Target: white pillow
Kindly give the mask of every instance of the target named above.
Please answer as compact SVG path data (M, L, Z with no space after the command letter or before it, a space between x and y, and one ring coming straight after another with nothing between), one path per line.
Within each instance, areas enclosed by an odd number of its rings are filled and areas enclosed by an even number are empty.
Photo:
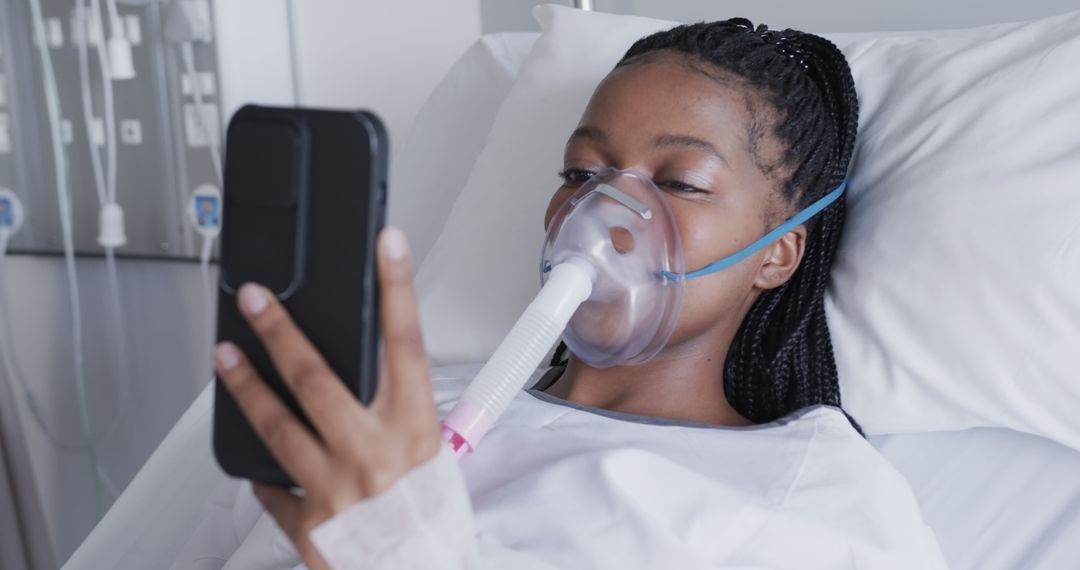
M1000 426L1040 434L1080 450L1080 205L1080 72L1080 11L1029 23L910 35L830 35L850 60L861 100L860 133L849 186L849 218L826 302L846 407L871 434ZM535 12L544 29L499 112L485 147L437 242L418 274L418 293L426 343L436 363L477 361L488 357L538 288L537 259L542 238L542 215L558 180L562 148L595 87L635 39L675 23L637 17L584 12L544 5Z
M556 173L562 168L562 149L597 83L635 39L671 24L646 18L618 17L541 5L533 11L546 29L533 46L510 93L499 110L486 144L440 235L417 274L417 293L426 346L435 364L486 361L539 288L539 250L543 239L543 215L552 193L560 184ZM609 17L619 24L603 29Z
M852 170L848 221L826 304L841 381L841 394L851 413L874 432L903 432L1001 426L1048 437L1080 450L1080 11L1031 22L987 27L917 39L903 38L854 44L847 49L862 104L859 142Z
M421 108L404 142L398 148L391 166L388 221L402 228L409 236L414 262L420 264L441 231L449 210L463 188L477 156L482 150L498 109L510 90L522 63L539 34L530 31L484 35L465 52L443 78Z

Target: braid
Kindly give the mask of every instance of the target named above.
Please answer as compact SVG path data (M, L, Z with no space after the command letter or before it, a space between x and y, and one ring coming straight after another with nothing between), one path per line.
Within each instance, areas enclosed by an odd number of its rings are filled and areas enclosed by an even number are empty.
M692 67L706 75L729 80L732 75L762 99L768 108L758 110L751 99L750 150L762 172L777 182L782 197L799 211L837 187L846 175L854 149L858 123L858 101L850 69L842 52L826 38L789 29L775 32L741 17L723 21L682 25L640 39L631 46L615 68L641 61L662 50L689 54ZM725 393L731 405L742 415L758 423L772 421L802 407L816 404L841 405L838 376L824 308L824 292L846 216L843 196L806 224L808 232L804 257L788 283L764 292L751 307L730 348L725 363ZM786 148L779 159L769 163L757 152L761 139L770 134ZM560 363L566 346L559 346L551 364Z

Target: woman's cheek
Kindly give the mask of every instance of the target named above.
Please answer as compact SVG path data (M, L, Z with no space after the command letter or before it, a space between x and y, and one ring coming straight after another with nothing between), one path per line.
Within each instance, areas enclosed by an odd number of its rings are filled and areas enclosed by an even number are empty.
M738 264L717 272L688 280L686 284L682 321L687 333L699 328L712 326L725 315L737 310L743 304L753 285L754 263L760 256L754 256ZM699 204L688 204L697 207L696 211L675 212L681 233L686 272L695 271L717 260L737 252L744 244L749 228L735 221L729 220Z
M687 208L680 207L672 209L679 229L686 272L693 271L710 263L719 257L713 255L722 238L722 231L716 221L707 219L696 212L686 212Z
M566 201L572 196L576 188L561 187L555 192L550 201L544 217L544 225L545 231L549 228L551 220Z

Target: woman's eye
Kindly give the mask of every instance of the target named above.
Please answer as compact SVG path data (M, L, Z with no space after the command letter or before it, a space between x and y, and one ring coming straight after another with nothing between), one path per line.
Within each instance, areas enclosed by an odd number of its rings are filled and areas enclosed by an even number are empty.
M659 187L668 188L677 192L696 193L706 193L707 191L697 187L678 180L667 180L658 183Z
M568 168L558 173L558 174L566 186L577 186L585 183L588 179L592 177L595 173L589 170Z

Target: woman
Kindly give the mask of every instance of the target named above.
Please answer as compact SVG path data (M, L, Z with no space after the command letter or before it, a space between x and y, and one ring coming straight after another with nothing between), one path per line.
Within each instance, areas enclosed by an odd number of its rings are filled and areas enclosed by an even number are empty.
M860 436L857 425L842 412L836 370L824 309L824 290L845 217L842 199L736 266L687 282L681 319L666 348L645 364L599 369L558 350L553 368L531 391L522 393L476 454L457 464L442 445L414 303L407 246L400 230L386 229L379 243L385 364L376 400L366 409L349 395L265 288L249 284L240 291L240 304L320 434L316 438L271 394L236 347L224 343L214 354L219 374L277 458L306 492L300 497L279 488L255 485L256 494L311 567L443 568L696 567L943 567L941 556L905 483ZM566 147L562 186L553 196L546 219L593 173L608 166L645 172L664 192L679 226L687 268L700 267L742 248L842 184L855 144L859 104L843 53L825 39L791 30L775 32L741 19L676 27L638 40L597 89Z

